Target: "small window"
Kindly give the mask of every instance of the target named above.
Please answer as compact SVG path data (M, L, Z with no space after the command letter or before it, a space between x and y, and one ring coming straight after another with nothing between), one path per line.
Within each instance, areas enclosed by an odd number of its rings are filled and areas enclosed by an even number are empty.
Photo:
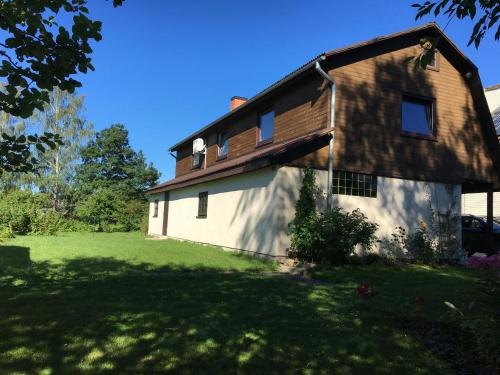
M200 168L204 160L204 154L203 154L198 153L193 155L193 168Z
M270 111L265 113L260 116L259 129L259 139L258 137L259 142L272 141L274 134L274 111Z
M154 202L154 206L153 217L158 217L159 201L160 200L155 200Z
M426 68L433 70L438 70L438 52L436 51L435 50L432 56L431 61L427 64Z
M416 98L404 96L402 106L402 131L411 134L425 136L434 136L433 104L432 100Z
M199 193L198 210L198 218L206 218L207 216L208 195L208 192L201 192Z
M377 176L343 171L334 171L333 176L333 194L347 195L365 197L371 197L373 198L377 197Z
M219 158L223 158L227 156L228 152L229 145L229 141L228 134L225 132L218 134L218 156Z

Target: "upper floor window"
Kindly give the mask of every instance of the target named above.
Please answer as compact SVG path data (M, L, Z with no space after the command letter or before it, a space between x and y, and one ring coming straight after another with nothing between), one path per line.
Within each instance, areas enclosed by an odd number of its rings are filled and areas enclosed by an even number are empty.
M206 191L204 192L200 192L199 194L198 209L198 213L197 217L200 218L205 218L207 217L208 199L208 192Z
M268 141L272 141L274 134L274 111L270 111L265 113L260 116L259 127L259 134L258 141L261 142Z
M433 70L437 70L439 69L438 62L438 53L437 51L433 51L435 52L433 53L430 61L427 65L427 68Z
M160 200L155 200L154 203L154 207L153 216L154 218L158 217L159 201Z
M204 154L203 154L198 153L193 155L193 168L200 168L204 160Z
M402 106L402 131L414 135L432 137L434 134L434 105L432 100L413 97L408 96L404 96Z
M228 134L227 132L223 132L218 134L218 138L217 142L218 146L218 155L216 155L220 158L223 158L227 156L228 152L229 144L229 139Z

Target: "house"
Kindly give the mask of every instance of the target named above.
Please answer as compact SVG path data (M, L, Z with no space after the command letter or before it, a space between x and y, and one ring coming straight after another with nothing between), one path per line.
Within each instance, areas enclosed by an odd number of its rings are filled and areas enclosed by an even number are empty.
M314 168L319 186L326 199L318 204L339 206L349 210L359 208L374 222L379 224L379 238L390 237L397 225L414 230L421 220L432 221L436 213L459 215L461 193L471 191L491 192L499 187L498 170L498 144L477 68L434 23L320 54L252 98L232 97L229 112L169 148L176 158L175 178L147 190L150 201L149 234L199 242L277 257L285 256L289 245L288 224L293 218L295 204L301 184L301 168ZM419 42L425 36L440 36L439 51L427 69L416 70L407 60L422 52ZM460 227L452 234L460 239Z
M487 200L486 193L471 193L462 195L462 214L470 214L482 217L487 215ZM491 113L497 136L500 138L500 85L496 85L485 88L485 94L489 107ZM495 192L493 195L493 216L496 218L500 218L500 192Z

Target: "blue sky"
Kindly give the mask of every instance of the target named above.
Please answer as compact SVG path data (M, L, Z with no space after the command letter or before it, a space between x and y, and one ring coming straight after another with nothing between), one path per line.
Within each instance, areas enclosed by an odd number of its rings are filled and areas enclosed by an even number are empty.
M129 130L131 143L134 148L143 150L149 162L153 162L162 174L161 181L174 177L174 160L167 152L168 147L228 111L230 97L234 95L250 97L319 53L415 26L431 20L414 21L415 11L410 5L418 0L298 1L202 1L126 0L121 8L113 8L110 1L93 1L90 8L92 18L103 21L103 40L94 45L93 62L96 70L80 78L84 86L78 91L86 97L87 117L98 131L114 123L123 123ZM451 38L479 68L485 86L500 83L498 64L500 45L489 35L478 50L467 45L472 23L452 21L445 31ZM436 20L443 27L446 23L446 18Z

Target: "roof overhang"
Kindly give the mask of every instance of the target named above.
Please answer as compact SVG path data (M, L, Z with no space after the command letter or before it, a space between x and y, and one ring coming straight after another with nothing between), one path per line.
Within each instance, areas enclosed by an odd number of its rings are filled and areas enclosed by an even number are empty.
M256 170L277 164L283 164L289 161L293 160L328 144L331 130L328 128L323 128L310 133L254 151L246 155L241 156L234 159L222 162L201 170L184 175L155 186L145 192L149 195L186 187L227 177Z

